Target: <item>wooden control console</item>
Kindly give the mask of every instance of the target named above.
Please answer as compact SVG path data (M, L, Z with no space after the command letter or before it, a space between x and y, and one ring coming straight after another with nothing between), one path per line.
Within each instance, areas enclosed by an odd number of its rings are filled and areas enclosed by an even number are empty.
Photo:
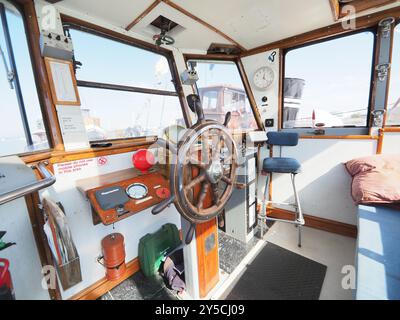
M129 217L153 206L168 198L170 194L168 181L160 170L154 169L147 173L143 174L134 169L127 169L119 172L83 180L77 182L78 187L87 197L91 204L93 212L93 220L94 224L102 223L106 225L109 225Z

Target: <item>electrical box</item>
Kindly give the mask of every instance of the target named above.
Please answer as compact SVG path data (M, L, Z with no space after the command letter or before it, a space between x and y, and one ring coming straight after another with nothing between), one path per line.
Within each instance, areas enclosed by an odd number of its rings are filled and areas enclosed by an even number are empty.
M254 236L255 229L257 225L257 148L246 148L240 162L241 164L238 168L238 177L237 182L245 185L245 189L235 189L231 198L228 202L225 208L225 232L234 238L245 243L249 242Z
M199 79L198 75L196 70L185 70L185 71L181 73L181 80L184 85L194 85Z
M59 59L64 60L73 60L73 46L71 38L64 35L51 32L42 31L40 38L40 43L41 53L43 57L47 57Z

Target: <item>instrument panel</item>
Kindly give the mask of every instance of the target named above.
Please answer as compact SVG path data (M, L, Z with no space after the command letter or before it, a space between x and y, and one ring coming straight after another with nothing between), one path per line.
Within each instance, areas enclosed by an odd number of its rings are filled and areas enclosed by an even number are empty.
M92 189L86 191L87 196L91 204L94 215L95 215L93 220L94 224L102 223L106 225L109 225L139 213L159 203L170 196L169 183L167 179L159 172L151 172L139 175L131 178Z

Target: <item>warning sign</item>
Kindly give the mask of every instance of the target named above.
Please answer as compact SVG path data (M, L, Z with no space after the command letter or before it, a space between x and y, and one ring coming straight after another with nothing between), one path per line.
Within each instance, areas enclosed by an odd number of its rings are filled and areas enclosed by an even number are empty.
M70 162L58 164L55 168L56 174L60 175L69 173L73 173L78 172L87 167L93 164L95 164L95 159L91 158L93 159L86 159L78 160Z

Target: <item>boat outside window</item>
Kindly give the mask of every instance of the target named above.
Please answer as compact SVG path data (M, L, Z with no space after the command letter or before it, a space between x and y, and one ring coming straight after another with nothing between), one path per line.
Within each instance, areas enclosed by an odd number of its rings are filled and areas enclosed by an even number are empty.
M249 131L258 129L257 123L255 119L253 111L251 107L242 81L237 67L235 63L231 61L214 61L190 60L188 63L189 68L193 68L198 72L199 78L197 85L198 93L202 102L203 107L206 118L215 120L223 124L227 112L232 112L232 117L228 127L233 130Z
M390 85L388 101L388 113L386 123L386 125L391 126L400 126L400 25L397 25L394 31L394 40L391 70Z
M47 136L43 120L35 81L32 66L23 19L19 11L8 2L0 3L0 106L1 110L0 125L0 156L25 153L49 148Z
M75 57L82 65L76 72L78 86L81 99L85 125L88 133L89 141L95 141L131 138L147 136L163 136L164 129L171 125L180 125L186 127L179 98L173 83L168 61L165 56L95 34L67 27L74 43Z
M371 90L375 36L372 32L367 31L325 41L289 50L285 53L284 68L284 80L282 120L282 129L321 128L366 128L368 125Z

